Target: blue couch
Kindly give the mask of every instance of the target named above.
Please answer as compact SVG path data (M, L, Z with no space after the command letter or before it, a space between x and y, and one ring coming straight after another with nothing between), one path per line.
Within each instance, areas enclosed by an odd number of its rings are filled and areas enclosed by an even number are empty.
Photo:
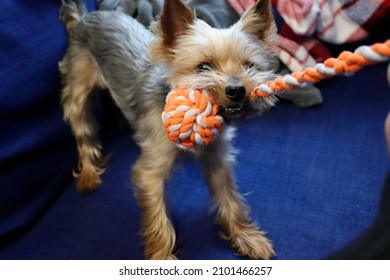
M60 101L61 82L57 64L64 54L67 46L67 36L58 17L59 1L43 0L38 2L21 0L0 2L0 140L0 259L143 259L139 229L139 213L129 178L131 169L140 151L131 139L132 132L122 128L118 111L105 92L97 92L95 110L99 117L105 153L111 155L108 170L103 176L103 185L96 191L85 196L76 192L72 171L77 162L77 151L69 126L63 122ZM386 63L365 68L351 77L337 77L319 84L324 100L323 105L304 109L282 102L267 114L238 124L238 136L234 141L239 153L235 167L237 182L252 208L252 216L263 228L273 242L277 253L276 259L323 259L343 247L369 227L378 213L383 183L389 164L383 132L384 119L389 109L390 97L386 76ZM218 233L219 229L213 224L214 215L210 210L211 200L198 164L190 159L180 161L167 185L169 208L178 236L178 257L182 259L240 259ZM344 49L351 49L364 42L359 42L355 45L332 46L335 54ZM378 33L371 37L368 44L389 35ZM95 9L94 0L87 0L89 10Z

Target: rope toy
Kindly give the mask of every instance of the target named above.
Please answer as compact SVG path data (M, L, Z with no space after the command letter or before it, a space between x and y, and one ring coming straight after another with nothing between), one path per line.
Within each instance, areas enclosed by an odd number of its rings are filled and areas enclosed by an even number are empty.
M214 140L222 128L223 118L217 115L218 110L218 106L214 104L212 99L205 90L197 89L175 88L167 95L165 108L162 117L164 124L165 130L168 134L168 138L173 142L181 149L186 149L196 145L206 145Z
M206 91L199 88L191 89L187 89L182 87L174 89L167 95L165 108L162 117L164 127L170 141L174 143L181 149L185 150L192 147L206 145L214 141L222 129L223 119L221 116L217 115L218 107ZM336 58L329 58L322 63L318 63L313 67L308 68L301 72L299 71L284 76L260 85L251 91L250 95L255 98L267 98L273 95L281 95L284 91L293 89L297 87L303 87L308 83L315 83L327 78L342 74L348 75L356 72L365 66L387 61L390 57L390 39L382 43L377 43L370 46L362 46L356 49L354 52L344 51Z

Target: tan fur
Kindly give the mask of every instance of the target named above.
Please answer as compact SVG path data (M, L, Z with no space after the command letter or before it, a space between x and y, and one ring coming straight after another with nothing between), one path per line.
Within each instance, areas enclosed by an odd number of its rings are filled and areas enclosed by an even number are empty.
M245 68L245 64L253 60L262 62L258 66L266 71L270 68L269 62L265 54L259 46L261 43L249 39L247 34L242 33L238 25L234 26L229 30L213 30L202 22L197 22L188 34L182 37L177 41L177 45L174 62L172 67L173 77L172 83L183 85L193 84L206 89L212 94L217 103L223 106L228 106L231 102L225 95L224 90L230 83L232 79L242 82L249 93L260 82L265 79L261 75L249 74ZM210 62L213 66L213 71L204 75L200 75L192 70L201 62Z
M155 41L151 46L151 52L152 58L156 56L156 60L161 60L167 62L171 60L174 55L172 51L176 42L177 38L181 36L187 32L189 27L195 20L195 15L188 6L182 3L176 3L173 1L166 1L164 4L162 13L158 21L152 23L151 28L156 34L160 34ZM159 58L157 59L157 55Z
M254 6L246 12L240 21L228 29L214 29L202 21L189 18L186 22L193 22L184 28L185 21L181 24L182 34L172 43L168 45L163 42L165 36L161 27L162 22L156 22L152 25L154 32L158 35L151 45L151 54L154 61L170 64L171 72L170 83L179 86L197 86L205 89L212 94L215 101L222 107L230 106L231 102L225 95L224 90L232 78L244 83L247 93L270 76L263 76L259 73L255 74L249 73L245 68L246 63L254 61L261 62L257 66L264 71L271 69L269 54L274 43L274 34L276 30L270 6L265 5L260 10L267 15L263 17L257 14ZM210 62L213 66L213 71L204 75L194 72L197 65L202 62ZM262 27L269 28L263 34L259 33ZM257 1L260 3L269 1ZM271 103L276 101L270 99ZM258 37L262 38L259 42Z
M232 164L234 157L232 153L233 149L225 143L215 143L207 149L208 156L201 158L211 194L214 198L218 210L216 222L222 227L223 231L222 235L224 239L229 240L233 247L237 250L240 255L247 256L253 259L266 259L275 254L270 241L265 237L265 233L259 229L256 225L251 222L248 216L249 212L249 208L239 193L233 175ZM220 156L217 154L225 154L224 162L219 162Z
M135 130L134 138L141 149L141 155L132 170L132 181L135 186L135 193L141 212L141 230L146 259L176 259L174 253L176 238L174 228L167 212L164 196L164 185L179 151L168 139L164 131L161 119L164 102L163 93L154 91L150 84L161 78L150 73L144 62L151 59L143 54L132 56L122 49L115 54L99 54L100 49L94 47L94 35L89 32L91 27L102 31L99 43L106 44L103 50L120 48L124 37L104 35L106 25L101 23L101 19L109 18L113 27L136 36L126 29L120 29L124 21L136 26L132 21L124 18L119 23L114 20L119 16L111 17L107 14L94 14L91 21L79 28L77 36L74 29L81 18L77 11L84 11L84 6L71 0L63 0L62 18L68 30L72 30L71 43L60 67L64 82L62 97L62 104L64 108L64 119L70 123L77 144L79 155L79 172L74 172L78 190L83 192L94 190L101 182L100 176L105 170L105 163L101 155L101 147L96 135L97 126L90 109L91 90L95 87L108 88L116 103ZM194 14L182 0L166 0L160 20L155 22L152 27L155 37L150 44L150 55L155 64L163 63L166 71L156 68L157 73L167 73L167 77L164 81L173 86L202 87L209 91L220 108L228 109L232 106L242 105L256 113L263 112L272 107L276 99L252 100L248 93L258 84L273 76L269 58L273 35L275 31L269 0L260 0L248 10L240 21L228 29L218 30L195 18ZM233 174L234 150L229 143L235 132L232 127L226 126L216 141L208 146L194 149L191 153L201 161L217 210L216 222L222 229L222 234L240 254L255 259L268 259L274 255L272 245L263 232L249 217L249 208L238 191ZM245 88L245 96L240 100L233 100L224 92L229 85L238 83ZM139 74L127 64L123 66L119 55L126 56L127 61L141 64L146 69L139 69ZM118 83L118 77L128 79L128 74L133 84ZM205 63L211 66L210 70L199 72L199 66ZM104 42L101 38L113 40L116 45ZM103 61L115 62L116 68L112 68L113 64L105 65ZM255 69L248 67L255 62ZM142 111L137 111L138 107L142 107ZM90 54L95 54L100 60ZM132 41L126 42L131 45Z
M252 6L243 14L241 22L242 28L243 31L257 37L267 45L271 46L275 44L276 36L276 25L273 18L272 13L272 5L271 1L258 1Z
M79 165L80 173L74 171L73 175L75 176L78 190L82 192L87 192L96 189L101 182L100 176L105 170L104 166L105 160L101 158L101 146L99 141L96 136L96 122L91 111L90 100L90 95L91 91L95 86L103 86L102 77L92 58L86 53L76 47L71 47L62 62L60 62L60 70L65 80L65 86L62 93L62 104L64 108L64 119L70 123L76 140L79 154Z
M158 125L155 120L161 116L161 109L157 106L152 105L148 115L142 122L143 128L137 130L135 137L143 152L133 169L132 176L132 180L136 188L136 197L140 208L143 210L141 220L142 227L141 232L143 236L145 249L145 254L148 259L174 259L173 251L176 239L174 229L168 217L164 200L164 183L168 176L175 159L178 151L168 140L166 136L162 124Z
M80 20L82 16L86 14L86 10L85 5L69 0L61 0L62 5L62 9L60 11L60 17L65 24L66 30L70 33Z

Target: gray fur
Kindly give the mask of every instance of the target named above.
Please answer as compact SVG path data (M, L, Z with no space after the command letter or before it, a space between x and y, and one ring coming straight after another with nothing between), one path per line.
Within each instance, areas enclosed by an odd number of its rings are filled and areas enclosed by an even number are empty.
M97 0L99 10L116 10L121 11L135 18L146 27L148 27L152 21L161 12L163 4L163 0ZM197 17L203 20L211 26L218 28L226 28L239 20L239 16L227 2L226 0L215 0L211 1L207 0L186 0L187 4L196 12Z
M149 43L153 38L153 34L136 20L120 12L99 11L91 13L83 17L73 30L70 36L72 43L86 49L93 57L101 70L107 86L114 100L131 124L137 123L137 119L142 116L146 106L140 106L140 104L145 104L150 101L150 95L156 97L161 105L161 112L167 89L165 74L165 69L151 63L148 48ZM144 81L148 81L147 85Z

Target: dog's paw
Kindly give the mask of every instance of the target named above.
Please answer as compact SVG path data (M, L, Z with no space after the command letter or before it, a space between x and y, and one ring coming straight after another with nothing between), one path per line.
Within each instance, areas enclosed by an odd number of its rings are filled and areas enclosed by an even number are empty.
M231 244L237 251L239 255L246 256L252 259L260 259L267 260L276 254L275 253L271 241L265 237L265 233L261 231L256 226L252 225L241 229L233 235L227 236L223 236L223 238L230 240Z
M101 179L100 177L101 175L105 170L106 169L98 168L91 166L91 168L85 168L84 166L80 172L73 172L73 176L75 177L76 181L77 191L82 192L80 193L85 193L93 191L97 189L101 183Z

